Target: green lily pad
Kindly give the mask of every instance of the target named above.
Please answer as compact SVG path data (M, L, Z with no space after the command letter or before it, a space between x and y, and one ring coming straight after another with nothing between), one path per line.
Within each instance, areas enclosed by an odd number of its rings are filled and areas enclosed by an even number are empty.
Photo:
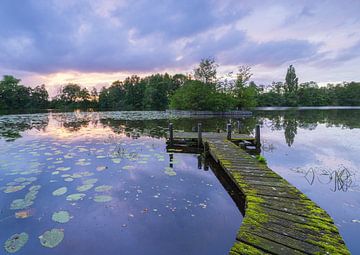
M27 186L21 185L17 185L19 186L7 186L5 190L4 189L4 193L13 193L21 190L25 188Z
M117 158L114 158L112 159L113 163L118 164L121 162L121 159Z
M92 188L94 185L92 184L83 184L85 185L78 186L77 189L79 192L83 192L88 190Z
M9 253L14 253L20 250L27 242L29 238L28 234L24 232L21 233L12 235L7 241L6 241L4 246L5 250Z
M112 200L112 197L107 195L96 195L93 200L96 202L108 202Z
M175 176L176 174L176 172L170 167L166 167L164 173L170 176Z
M70 219L71 218L69 213L66 211L61 211L53 213L52 218L53 221L61 223L67 223Z
M21 199L17 199L13 201L12 202L10 206L10 209L13 210L24 209L32 205L33 203L33 201L31 200Z
M80 193L77 193L69 195L66 197L66 200L70 201L74 201L81 200L86 196L86 194Z
M67 187L62 187L58 189L57 189L51 193L55 196L60 196L66 193L67 191Z
M31 186L29 189L29 191L36 191L40 190L41 186L42 185L33 185L35 186Z
M99 180L96 178L91 178L93 179L88 179L83 181L84 184L94 184Z
M53 248L60 244L64 237L64 230L62 229L53 229L49 231L46 231L43 235L39 236L40 242L42 246L49 248Z
M20 178L16 178L14 181L19 183L27 181L26 180L26 178L22 177L18 177Z
M102 186L97 186L95 189L96 192L104 192L108 191L112 189L112 186L106 185L100 185Z
M99 166L95 169L98 171L103 171L107 169L107 167L105 166Z
M74 181L74 179L70 177L66 178L65 177L64 181L69 182L70 182Z
M57 168L56 169L56 170L61 171L68 171L72 168L70 167L59 167Z

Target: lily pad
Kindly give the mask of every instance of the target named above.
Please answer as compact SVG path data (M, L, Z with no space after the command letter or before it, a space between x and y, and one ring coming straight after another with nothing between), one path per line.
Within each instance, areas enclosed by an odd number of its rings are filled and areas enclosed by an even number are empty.
M70 201L74 201L81 200L86 196L86 194L80 193L77 193L69 195L66 197L66 200Z
M121 159L117 158L114 158L112 159L113 163L118 164L121 162Z
M112 200L112 197L107 195L97 195L96 197L95 195L93 200L96 202L108 202Z
M66 178L65 177L64 181L69 182L70 182L74 181L74 179L70 177Z
M49 248L53 248L60 244L64 237L64 230L62 229L53 229L49 231L46 231L43 235L39 236L40 242L42 246Z
M59 167L57 168L56 169L56 170L61 171L68 171L72 168L70 167Z
M176 172L170 167L166 167L164 173L170 176L175 176L176 174Z
M95 169L98 171L103 171L107 169L107 167L105 166L99 166Z
M82 192L89 190L95 185L92 184L85 184L77 187L77 191Z
M33 201L31 200L21 199L17 199L13 201L12 202L10 206L10 209L13 210L24 209L32 205L33 203Z
M88 179L83 181L84 184L94 184L99 180L96 178L91 178L93 179Z
M22 185L19 185L15 186L7 186L5 190L4 189L4 193L13 193L21 190L25 188L27 186Z
M66 211L61 211L53 213L52 218L53 221L61 223L67 223L70 219L71 218L69 213Z
M58 189L57 189L51 193L55 196L60 196L66 193L67 191L67 187L62 187Z
M112 186L106 185L100 185L102 186L97 186L95 189L96 192L104 192L108 191L112 189Z
M21 233L12 235L7 241L6 241L4 246L5 250L9 253L14 253L20 250L27 242L29 238L28 234L24 232Z

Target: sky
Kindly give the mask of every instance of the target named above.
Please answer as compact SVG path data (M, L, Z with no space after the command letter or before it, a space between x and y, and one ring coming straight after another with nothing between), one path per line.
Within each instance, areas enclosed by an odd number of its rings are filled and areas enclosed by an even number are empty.
M253 75L252 79L259 84L268 84L274 81L284 81L287 67L291 64L295 66L300 82L315 81L321 84L349 81L360 81L360 0L309 1L251 0L139 0L135 1L113 0L0 0L0 75L12 75L21 79L23 84L32 86L45 84L53 95L60 86L69 83L78 83L89 88L106 86L117 80L132 74L143 76L153 73L190 73L202 58L213 57L219 65L219 76L231 71L236 72L239 65L251 65Z

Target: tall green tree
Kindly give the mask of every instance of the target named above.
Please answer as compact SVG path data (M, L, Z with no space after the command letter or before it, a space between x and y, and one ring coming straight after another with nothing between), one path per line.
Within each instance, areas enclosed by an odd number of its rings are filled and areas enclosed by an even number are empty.
M217 65L214 58L204 58L206 59L202 59L198 67L194 69L194 76L197 80L201 81L206 84L215 84L215 83L217 79L217 73L218 63Z

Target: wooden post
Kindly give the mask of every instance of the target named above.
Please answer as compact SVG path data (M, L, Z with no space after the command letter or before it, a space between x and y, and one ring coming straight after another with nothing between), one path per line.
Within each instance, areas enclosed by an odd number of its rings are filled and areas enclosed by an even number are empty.
M229 123L227 125L227 139L230 140L231 140L232 125Z
M261 125L257 124L255 130L255 137L256 147L259 148L260 148L261 144L260 138L261 140L260 131L260 126Z
M198 123L198 148L200 148L202 144L202 124L200 123Z
M170 146L173 146L173 141L174 143L173 138L173 123L169 123L169 134Z
M238 133L241 134L241 124L239 119L237 122Z

